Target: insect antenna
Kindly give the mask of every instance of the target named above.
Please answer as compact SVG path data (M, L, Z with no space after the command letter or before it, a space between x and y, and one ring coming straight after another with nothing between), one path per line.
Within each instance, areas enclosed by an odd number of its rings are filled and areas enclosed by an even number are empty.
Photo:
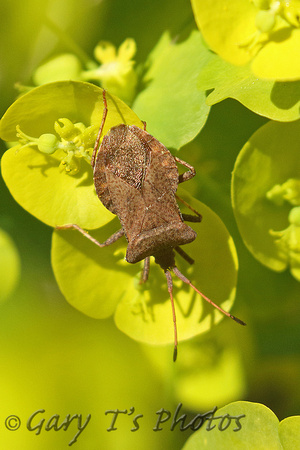
M216 308L225 315L236 321L238 323L242 325L246 325L246 323L241 320L228 312L224 310L201 292L192 284L190 280L185 277L179 270L175 265L173 268L172 266L172 270L177 277L185 283L192 287L195 292L196 292L209 303Z
M173 285L171 273L167 270L164 271L167 281L168 290L171 302L172 311L174 328L174 344L173 361L175 362L177 358L177 349L178 343L177 328L176 317L174 301L173 296Z

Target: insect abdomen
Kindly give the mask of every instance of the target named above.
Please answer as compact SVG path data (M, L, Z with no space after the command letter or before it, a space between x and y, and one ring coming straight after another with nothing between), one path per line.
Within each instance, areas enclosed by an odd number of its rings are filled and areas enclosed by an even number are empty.
M183 222L179 223L178 222L173 224L165 225L141 233L129 242L127 247L126 258L127 262L131 263L135 263L145 258L154 254L159 250L166 248L166 249L175 247L192 242L197 236L196 232L190 227Z

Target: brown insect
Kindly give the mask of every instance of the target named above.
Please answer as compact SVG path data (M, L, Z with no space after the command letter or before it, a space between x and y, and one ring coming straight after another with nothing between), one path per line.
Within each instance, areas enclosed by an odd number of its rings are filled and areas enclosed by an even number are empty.
M108 111L105 90L103 90L104 109L101 123L93 151L91 162L94 172L94 183L97 195L105 207L119 218L122 228L107 239L104 243L100 243L75 223L56 227L60 229L75 228L99 247L108 246L124 235L128 242L126 254L126 261L130 263L136 263L144 259L144 266L140 282L144 282L148 279L150 264L150 256L154 256L155 262L161 266L166 276L172 309L174 329L174 350L173 359L176 360L178 341L171 271L180 279L191 287L207 301L227 316L244 326L245 323L218 306L196 288L176 267L174 250L190 263L195 262L179 246L194 241L197 235L193 229L184 223L184 221L201 222L201 215L176 195L178 184L186 181L195 176L195 170L191 165L172 155L166 147L146 131L146 126L144 122L144 130L134 125L121 124L110 129L109 133L104 136L100 146L100 140ZM196 215L182 214L177 204L176 197L188 206ZM189 170L179 175L176 163L182 164Z

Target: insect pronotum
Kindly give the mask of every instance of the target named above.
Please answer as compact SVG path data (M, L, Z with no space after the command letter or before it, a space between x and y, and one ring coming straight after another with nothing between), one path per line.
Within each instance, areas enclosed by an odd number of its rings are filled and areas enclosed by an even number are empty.
M184 221L201 222L201 215L176 195L178 184L186 181L195 176L195 170L191 165L172 155L166 147L147 132L145 122L143 130L136 126L122 124L112 127L100 142L108 110L105 90L103 90L103 97L104 109L101 123L92 154L91 163L94 174L93 178L96 192L103 205L113 213L117 215L122 225L121 229L108 238L105 242L101 243L76 224L69 224L56 227L58 229L76 229L93 242L100 247L108 246L125 234L128 244L126 254L126 261L134 264L144 259L144 266L140 282L144 282L148 279L150 264L150 256L154 257L165 273L172 309L174 332L174 346L173 361L177 359L177 352L178 340L171 271L181 280L188 285L208 302L224 314L244 326L245 323L220 307L198 290L176 267L174 250L192 265L193 261L179 246L192 242L198 236L193 229L184 223ZM195 215L181 213L177 204L176 197L192 210ZM189 170L179 175L176 163L184 166Z

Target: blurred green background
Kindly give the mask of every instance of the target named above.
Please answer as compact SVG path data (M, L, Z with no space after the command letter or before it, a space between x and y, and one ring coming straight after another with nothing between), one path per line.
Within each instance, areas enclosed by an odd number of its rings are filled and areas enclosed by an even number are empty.
M267 269L254 260L243 244L236 227L230 203L230 178L236 156L251 134L267 121L231 99L212 107L208 121L198 137L180 151L179 157L195 166L198 175L187 187L191 193L209 206L220 216L234 238L239 256L239 281L234 313L248 323L245 329L225 320L209 335L180 344L180 357L175 366L171 359L171 349L143 346L129 339L116 328L112 320L93 320L81 314L69 305L58 290L50 264L51 230L26 213L13 199L0 178L0 226L12 239L20 257L20 277L16 289L0 303L0 397L0 446L9 450L67 448L77 431L77 421L73 421L67 431L45 431L46 422L57 413L60 417L58 424L62 424L67 415L82 414L84 423L89 413L91 420L74 445L76 449L121 448L147 448L181 449L191 431L170 430L171 421L178 403L183 403L181 413L186 413L190 419L198 412L205 412L235 400L247 400L264 403L281 419L300 412L300 366L299 351L300 329L299 283L287 272L278 274ZM15 83L29 84L32 72L45 58L59 52L69 51L68 42L60 40L46 24L46 17L65 30L80 47L91 56L93 49L99 40L108 40L118 47L127 37L133 37L137 44L136 64L144 62L164 31L169 29L173 37L195 27L190 3L185 0L142 1L100 0L28 1L11 0L0 5L1 40L0 44L1 54L0 80L1 86L1 115L16 98ZM45 419L40 435L25 428L28 417L39 409L46 410L34 420L34 425ZM116 421L117 431L108 431L113 416L104 412L117 409L129 411L133 406L136 410L130 415L122 414ZM171 411L172 418L161 425L162 431L153 431L161 408ZM21 426L16 432L5 428L5 419L12 414L20 416ZM134 432L133 418L137 414L144 415L139 420L140 428ZM1 154L6 149L1 142ZM1 265L3 271L9 266Z

